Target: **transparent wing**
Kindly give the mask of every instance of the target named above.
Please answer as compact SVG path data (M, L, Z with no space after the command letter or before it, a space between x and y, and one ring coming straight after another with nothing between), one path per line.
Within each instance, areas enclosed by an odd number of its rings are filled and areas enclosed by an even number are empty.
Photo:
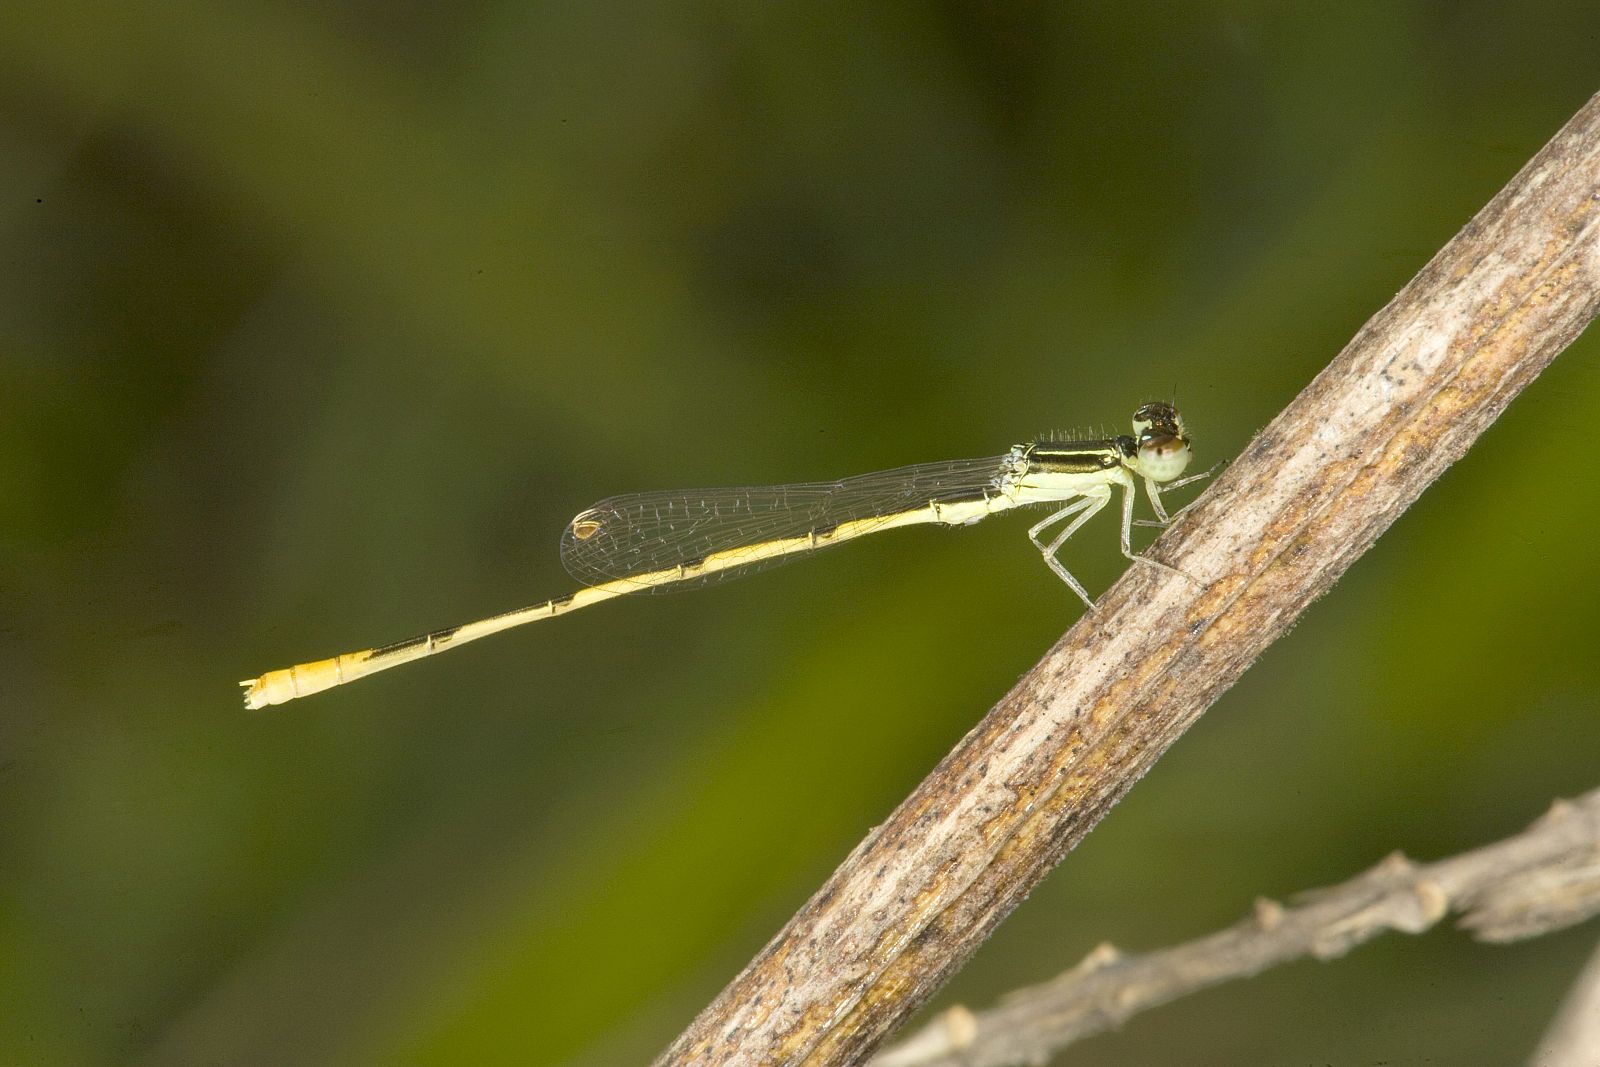
M713 555L771 541L801 538L851 522L888 518L936 501L966 498L995 487L1010 464L1009 455L979 459L926 463L829 482L627 494L603 500L570 521L561 539L561 558L570 575L586 585L597 585L698 563ZM649 591L671 591L710 584L762 570L821 549L825 544L664 584L648 584Z

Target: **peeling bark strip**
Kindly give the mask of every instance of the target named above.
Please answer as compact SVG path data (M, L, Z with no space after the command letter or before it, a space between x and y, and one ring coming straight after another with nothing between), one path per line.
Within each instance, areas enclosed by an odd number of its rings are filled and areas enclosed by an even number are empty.
M779 934L658 1059L657 1064L847 1064L864 1057L957 969L1002 919L1213 701L1360 555L1588 323L1600 305L1600 97L1595 98L1376 316L1153 548L1156 557L1185 571L1194 582L1155 568L1131 566L1093 615L1082 619L856 850Z

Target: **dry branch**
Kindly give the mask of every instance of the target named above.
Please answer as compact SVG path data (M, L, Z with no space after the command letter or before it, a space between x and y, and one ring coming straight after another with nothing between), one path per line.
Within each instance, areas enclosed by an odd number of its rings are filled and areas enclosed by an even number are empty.
M846 1064L864 1057L954 972L1033 886L1077 843L1177 737L1453 462L1596 314L1600 280L1600 97L1585 107L1349 344L1150 551L1192 578L1137 565L984 718L661 1056L658 1064Z
M1590 1067L1600 1061L1600 948L1592 955L1568 995L1559 1013L1528 1063L1530 1067Z
M1117 1026L1133 1015L1197 991L1301 957L1335 958L1389 930L1419 934L1455 912L1479 940L1502 942L1539 936L1600 914L1600 789L1571 802L1560 802L1522 834L1458 856L1420 865L1397 853L1344 884L1305 892L1293 908L1259 899L1251 917L1207 937L1156 952L1126 956L1107 945L1097 949L1073 969L1048 982L1008 994L997 1008L978 1013L957 1007L871 1062L873 1067L1013 1067L1044 1062L1072 1042Z

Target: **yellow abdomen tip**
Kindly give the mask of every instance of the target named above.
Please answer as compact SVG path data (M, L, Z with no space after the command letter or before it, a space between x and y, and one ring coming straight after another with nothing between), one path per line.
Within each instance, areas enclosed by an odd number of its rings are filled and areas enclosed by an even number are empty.
M319 692L340 684L346 680L341 670L340 660L350 657L337 657L329 659L268 672L257 678L239 683L246 689L244 696L246 707L253 710L282 703Z
M244 700L246 707L251 710L257 710L293 699L298 695L294 682L292 669L269 672L258 678L244 680L239 684L245 689Z

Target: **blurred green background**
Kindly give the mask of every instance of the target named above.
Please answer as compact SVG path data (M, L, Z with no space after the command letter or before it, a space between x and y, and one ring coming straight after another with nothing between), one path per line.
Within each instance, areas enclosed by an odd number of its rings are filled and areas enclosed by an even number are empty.
M7 1064L626 1064L653 1056L1081 611L1012 521L889 536L725 588L610 604L264 714L240 710L236 679L569 592L555 549L565 520L597 498L629 490L826 478L924 460L996 453L1043 430L1123 426L1136 403L1178 393L1204 465L1233 455L1600 85L1600 5L1583 2L1107 5L246 2L24 3L0 13L0 1050ZM976 1005L1070 965L1102 939L1136 951L1205 933L1268 896L1342 879L1397 848L1432 859L1517 831L1557 798L1600 782L1598 494L1574 447L1600 419L1600 347L1586 337L1199 724L954 980L942 1000ZM1170 1006L1061 1056L1062 1064L1505 1063L1525 1058L1595 940L1595 926L1491 949L1449 930L1374 944L1335 964L1301 963ZM1123 570L1110 517L1073 541L1067 560L1096 594Z

